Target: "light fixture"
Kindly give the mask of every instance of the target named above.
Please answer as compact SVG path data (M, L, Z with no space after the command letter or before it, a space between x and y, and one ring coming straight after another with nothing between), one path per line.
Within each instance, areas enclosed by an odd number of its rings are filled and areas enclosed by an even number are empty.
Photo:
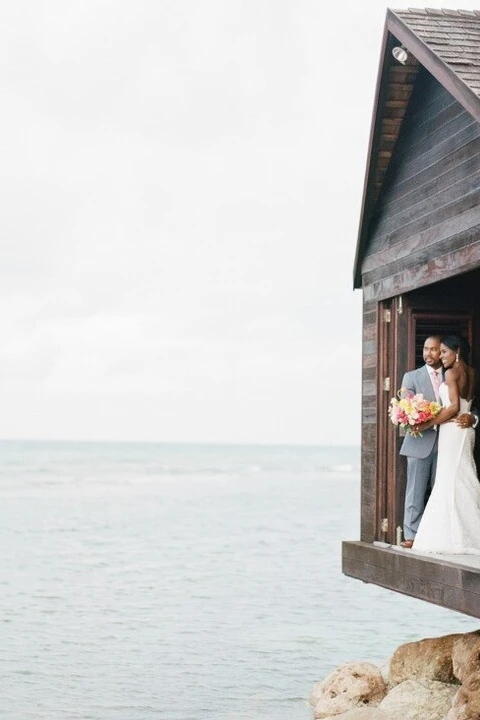
M405 65L406 62L408 58L408 54L406 49L402 44L401 46L397 46L393 48L392 53L393 57L400 63L404 65Z

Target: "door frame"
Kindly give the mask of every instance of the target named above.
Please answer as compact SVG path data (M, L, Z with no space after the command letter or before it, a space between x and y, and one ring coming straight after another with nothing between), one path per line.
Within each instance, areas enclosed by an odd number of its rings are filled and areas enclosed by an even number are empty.
M421 348L425 339L431 335L462 334L472 344L475 323L474 312L466 297L458 296L445 298L434 292L428 293L423 290L384 300L378 304L377 324L378 350L377 375L377 448L375 537L377 541L396 544L398 529L403 527L403 511L406 480L406 459L398 454L404 435L389 421L388 412L390 400L399 390L404 373L421 365Z

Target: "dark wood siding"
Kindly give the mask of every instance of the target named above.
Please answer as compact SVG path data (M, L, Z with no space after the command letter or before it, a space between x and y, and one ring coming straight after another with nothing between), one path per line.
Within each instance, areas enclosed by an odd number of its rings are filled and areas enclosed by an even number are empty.
M368 244L362 264L362 282L366 301L376 300L396 295L480 265L480 125L471 116L430 74L423 70L419 74L394 158L389 168L375 217L371 221Z
M361 474L362 478L361 499L361 539L369 543L375 539L376 495L377 421L377 323L377 303L365 303L363 315L362 403L362 461Z

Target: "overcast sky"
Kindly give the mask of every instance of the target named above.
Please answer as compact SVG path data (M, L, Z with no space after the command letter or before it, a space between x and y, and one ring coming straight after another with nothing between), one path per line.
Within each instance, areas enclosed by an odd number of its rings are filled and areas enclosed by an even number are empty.
M387 3L377 0L328 3L317 0L18 0L1 4L0 23L2 145L1 150L1 392L0 438L18 438L333 444L360 442L361 293L352 291L352 272L375 87ZM472 9L476 3L449 3L449 7ZM429 8L446 5L429 0Z

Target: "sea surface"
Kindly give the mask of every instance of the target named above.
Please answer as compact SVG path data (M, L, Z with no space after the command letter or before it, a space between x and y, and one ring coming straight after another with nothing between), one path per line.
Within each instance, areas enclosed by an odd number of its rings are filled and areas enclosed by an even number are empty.
M344 661L359 659L382 664L400 643L428 636L475 629L479 621L343 577L340 568L341 539L359 539L359 448L19 442L0 442L0 718L9 720L308 720L313 716L306 700L313 684Z

